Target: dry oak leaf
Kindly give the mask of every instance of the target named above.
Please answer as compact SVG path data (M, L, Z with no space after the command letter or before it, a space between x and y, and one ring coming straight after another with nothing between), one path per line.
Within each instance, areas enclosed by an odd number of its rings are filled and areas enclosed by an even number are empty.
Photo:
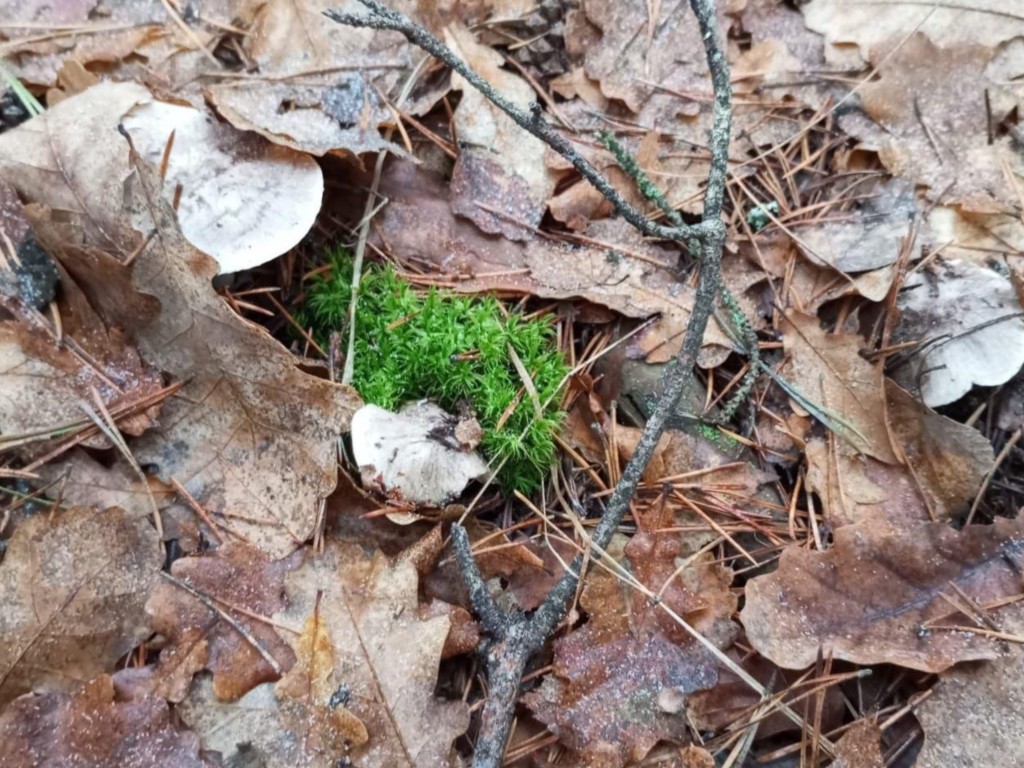
M204 92L220 114L239 130L254 131L274 143L318 156L349 153L354 155L385 150L400 153L404 151L381 136L378 127L390 118L390 113L380 103L374 91L370 90L362 72L355 72L336 84L322 86L272 82L263 80L213 85Z
M454 128L462 148L452 173L451 186L451 205L454 212L471 220L484 232L500 234L512 240L532 240L555 186L555 177L545 164L545 144L516 124L459 75L452 74L452 88L462 92L462 98L454 114ZM497 51L476 41L472 33L462 25L448 27L445 32L446 43L506 99L525 111L537 97L532 88L522 77L502 69L503 58Z
M60 434L70 426L93 427L89 413L98 410L95 395L99 396L107 410L117 414L125 409L131 412L114 420L124 434L139 435L155 423L159 405L137 406L140 401L151 400L164 387L160 372L142 360L122 329L115 326L108 327L70 276L58 265L61 289L55 305L60 317L60 328L54 327L49 318L28 310L19 301L7 305L15 318L0 324L0 432L8 436ZM86 447L110 448L110 441L100 433L83 441ZM38 455L52 448L50 441L24 447L25 454ZM4 215L0 233L8 236L11 219Z
M142 606L164 560L148 513L130 515L117 508L98 510L74 508L25 520L14 532L0 568L0 593L4 600L0 623L0 705L28 691L64 691L70 685L111 669L116 662L150 634L150 626Z
M320 502L336 486L336 441L360 401L355 391L300 372L292 355L263 329L237 316L211 287L217 265L192 247L180 232L170 206L161 198L159 181L142 162L130 162L127 141L116 131L116 117L149 94L139 86L97 86L46 113L46 122L30 121L15 162L0 149L0 173L9 173L9 161L34 171L18 178L22 194L57 211L70 204L75 230L69 235L46 216L34 222L41 238L48 227L52 241L90 241L109 250L102 279L89 283L89 300L108 324L132 329L142 358L187 385L164 403L159 429L151 429L132 446L139 462L155 464L162 480L177 479L211 512L238 515L222 525L277 556L290 552L313 532ZM77 278L89 249L54 247L54 253ZM124 296L156 298L159 309L140 317L137 302L115 300ZM118 105L99 114L84 97L107 96ZM137 252L130 269L116 263ZM19 135L20 128L0 138Z
M857 44L864 61L876 64L896 48L909 32L916 31L937 48L944 49L977 46L994 51L1001 43L1024 35L1024 20L1017 0L973 0L963 3L941 3L936 5L872 3L852 3L845 0L811 0L800 5L808 28L825 36L830 48L830 58L838 56L844 63L849 59L835 49L843 44ZM919 77L933 63L931 59L915 59L915 77Z
M993 447L988 439L978 430L936 413L891 381L885 380L886 418L904 465L885 464L869 456L856 454L853 448L842 441L813 438L806 443L807 475L808 488L819 494L824 512L834 527L879 519L895 527L905 527L936 520L947 521L965 509L975 497L994 461Z
M740 617L753 648L780 666L797 670L815 662L820 649L838 659L860 664L890 663L927 672L939 672L961 661L996 658L1002 650L998 641L970 631L971 621L959 615L944 596L961 592L981 604L1020 593L1020 573L1024 563L1024 520L999 520L991 526L970 526L959 533L941 522L900 529L879 522L838 528L832 548L822 553L791 546L783 551L777 572L752 579L746 586L746 603Z
M994 112L988 119L985 91L999 91L999 84L985 77L985 69L992 57L992 49L966 46L946 50L937 48L922 33L916 33L879 67L880 78L860 88L862 107L869 120L854 112L840 119L840 124L846 132L861 140L863 148L877 151L883 164L891 173L928 188L929 197L990 214L1016 210L1019 202L1013 177L1024 177L1024 160L1009 136L990 138L989 119L997 125L1007 114Z
M961 665L942 676L934 687L931 696L914 709L924 731L924 744L915 765L919 768L948 768L952 766L1003 766L1017 768L1024 766L1024 751L1021 739L1024 732L1024 651L1019 643L1012 643L1002 657L990 661ZM1007 614L998 623L1002 630L1020 637L1024 631L1024 613L1018 603L999 612Z
M319 74L350 70L386 71L390 76L380 84L386 92L399 78L401 69L411 67L411 47L398 32L354 28L337 23L324 15L324 11L359 12L366 10L354 0L268 0L261 5L244 43L245 52L258 64L262 76L285 81L290 77L301 76L304 82L309 82ZM415 4L404 0L393 1L387 4L394 11L415 15Z
M790 309L785 315L781 325L784 348L791 362L779 372L805 397L827 412L834 414L849 426L842 426L841 437L859 451L887 463L897 463L885 419L885 397L882 366L867 362L858 353L864 342L860 336L842 333L832 334L821 329L817 318Z
M1024 362L1024 320L1020 301L1010 280L994 270L967 262L938 260L926 269L917 272L906 280L897 298L900 319L893 335L893 342L914 341L922 344L913 350L905 363L892 371L893 378L910 391L918 391L925 404L934 407L948 404L967 394L974 385L995 386L1003 384L1017 374Z
M836 760L832 765L836 768L885 768L886 764L881 748L881 741L882 731L877 723L869 719L863 719L854 724L835 744Z
M633 113L641 113L649 101L661 101L676 114L696 115L700 110L700 103L710 92L708 69L698 23L689 9L671 3L653 5L660 12L657 18L651 16L652 6L641 0L584 0L582 9L589 21L601 31L600 39L586 50L584 59L587 76L599 82L602 93L608 98L623 101ZM724 36L729 26L722 4L718 4L720 30ZM680 99L681 91L691 98Z
M103 675L89 682L73 695L55 694L28 694L12 702L0 715L0 762L6 768L110 768L114 766L130 766L134 768L212 768L221 763L202 754L198 735L176 726L166 701L144 697L126 701L115 698L115 687L110 677Z
M660 740L686 744L689 740L685 708L689 693L714 686L718 678L715 659L675 624L673 619L620 579L603 569L590 572L580 603L590 616L588 622L555 643L553 674L547 676L538 690L526 694L522 700L562 743L574 750L587 765L614 768L642 760ZM736 603L728 596L728 608L712 594L698 596L678 580L665 585L665 580L676 569L673 555L679 551L679 534L659 530L673 512L665 505L655 510L643 529L626 547L631 550L630 561L639 578L652 580L646 586L657 594L665 586L664 599L680 615L699 624L728 619ZM607 550L614 556L622 540L617 538ZM728 594L728 580L714 585Z
M593 221L585 234L592 245L574 245L537 238L525 243L489 236L471 223L453 213L448 203L449 189L441 176L407 161L395 161L384 172L380 191L391 201L379 217L379 243L401 259L430 263L452 282L451 289L465 293L506 292L556 299L583 299L633 318L660 317L642 339L641 347L651 363L671 361L680 346L691 311L696 289L679 279L674 269L679 255L649 243L632 227L620 220ZM727 357L733 344L717 324L710 324L706 334L698 363L705 367L719 365Z
M48 462L36 471L47 484L46 496L56 499L60 497L65 505L89 507L99 510L117 506L132 517L152 514L151 496L159 508L165 507L173 498L173 491L164 487L155 478L147 478L146 483L119 453L109 465L101 463L84 450L76 449L65 454L58 460Z
M441 701L434 696L440 658L451 625L447 615L422 620L418 608L418 579L414 563L407 559L389 560L381 555L367 557L359 547L330 544L320 557L306 551L304 564L287 576L288 609L274 616L276 622L307 627L304 636L313 644L303 650L301 637L287 636L301 659L306 653L307 665L275 685L259 685L236 703L217 702L206 677L200 677L179 709L184 720L200 733L209 747L219 750L229 761L246 747L269 768L304 766L334 768L343 757L364 768L430 768L454 765L452 743L468 726L468 711L463 703ZM345 707L342 724L347 738L339 738L337 708ZM367 740L359 745L361 732L356 722L363 724Z
M255 548L238 542L230 542L213 551L176 560L170 568L173 576L216 602L238 623L242 625L283 670L291 669L295 659L293 652L268 623L253 619L251 615L270 617L286 606L284 587L286 574L298 565L298 554L277 562ZM146 606L154 631L168 638L168 645L161 653L160 662L165 664L165 654L173 654L176 659L187 658L201 638L208 648L205 668L212 672L213 693L222 700L235 700L260 683L277 680L279 675L265 657L229 623L191 594L172 582L162 580L153 589Z

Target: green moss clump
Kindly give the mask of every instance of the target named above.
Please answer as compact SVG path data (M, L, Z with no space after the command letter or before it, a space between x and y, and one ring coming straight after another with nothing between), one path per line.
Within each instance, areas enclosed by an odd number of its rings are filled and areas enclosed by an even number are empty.
M544 319L525 319L518 313L504 314L496 298L470 298L434 289L419 294L389 268L370 265L362 273L357 313L353 385L366 401L394 411L406 402L428 397L453 413L460 402L469 402L484 431L481 450L495 468L503 463L497 479L503 489L530 492L537 489L551 467L555 451L554 435L564 415L558 408L558 390L569 369L562 355L553 343L553 326ZM319 343L325 344L331 331L344 331L351 296L352 260L341 252L331 255L331 269L308 285L306 302L299 312L300 322L311 328ZM531 377L544 410L540 419L507 350L511 345Z

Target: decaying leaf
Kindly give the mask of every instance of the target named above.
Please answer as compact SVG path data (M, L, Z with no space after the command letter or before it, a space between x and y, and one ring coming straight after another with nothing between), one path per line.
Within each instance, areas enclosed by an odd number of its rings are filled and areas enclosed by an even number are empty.
M453 283L453 289L468 292L502 291L558 299L581 298L633 318L660 317L639 343L651 362L666 362L678 351L691 310L695 288L680 280L674 269L678 257L668 250L649 244L634 230L619 220L594 221L586 233L589 245L569 245L538 238L524 244L487 236L472 224L454 215L447 202L449 193L442 177L406 162L394 162L384 174L380 190L391 201L379 219L381 242L400 258L435 264ZM716 324L709 324L699 364L718 365L726 358L733 343Z
M909 31L915 31L928 40L937 48L946 49L975 45L992 50L1005 41L1024 35L1024 20L1015 12L1014 0L976 0L970 3L929 6L913 4L850 4L841 0L811 0L801 6L808 27L824 35L831 46L856 43L864 60L874 64L900 44ZM934 63L930 58L921 62Z
M195 108L149 99L132 108L122 120L142 158L155 166L165 167L164 188L167 199L179 201L176 210L182 232L193 245L216 260L223 274L253 268L282 254L298 243L313 225L323 196L323 175L313 158L288 148L271 144L257 135L240 131ZM94 104L101 109L102 100L78 107L85 111ZM92 89L74 99L87 99Z
M275 685L259 685L234 704L216 700L208 679L200 676L180 709L183 719L202 735L206 745L221 752L229 762L246 750L269 768L307 766L334 768L342 758L369 768L452 766L451 742L468 726L468 711L463 703L439 701L434 694L440 657L450 626L447 615L421 620L417 608L417 574L411 560L390 561L379 555L368 559L358 547L346 548L330 545L322 556L307 555L303 565L287 577L288 608L275 616L275 621L306 627L300 636L286 635L303 664ZM363 732L368 740L359 745Z
M991 113L999 106L990 99L986 105L986 90L998 91L1002 84L986 79L984 71L994 52L983 46L964 46L948 49L938 48L919 32L904 41L894 41L878 53L880 78L859 88L864 111L871 121L853 112L839 121L847 132L860 139L864 148L877 151L882 162L891 173L928 188L931 199L958 203L971 210L995 213L1013 209L1019 202L1013 177L1024 175L1024 161L1009 136L991 136L990 124L1001 122L1011 108L1007 103L1003 113ZM912 11L924 13L926 8L913 7ZM959 29L973 29L973 24Z
M316 605L295 645L296 665L275 686L282 723L287 730L299 737L305 750L314 753L343 754L351 747L360 747L369 740L365 724L347 709L349 692L343 692L335 698L336 684L334 676L335 650L331 637L320 616L319 605Z
M274 143L316 155L388 151L402 153L400 148L382 138L378 126L390 118L390 114L380 103L374 91L369 88L362 72L353 72L335 85L318 86L260 81L212 85L205 91L220 114L236 128L256 132Z
M416 504L442 505L460 493L470 481L485 476L489 470L487 464L474 449L479 443L482 431L475 419L458 419L431 402L419 401L405 406L396 414L371 404L363 406L353 415L351 424L353 455L367 485Z
M452 88L462 91L462 98L454 115L454 128L463 147L454 169L451 184L451 205L454 213L467 217L485 232L498 233L511 240L529 240L534 237L533 230L540 222L555 182L544 161L545 145L513 122L479 92L467 84L461 76L453 75ZM445 30L448 44L509 101L526 110L537 97L531 86L519 76L501 69L503 59L499 53L477 42L469 30L460 26Z
M946 520L965 509L974 499L994 461L993 447L990 441L977 429L954 421L931 410L888 379L885 384L887 418L893 434L900 446L903 458L915 477L918 489L937 520Z
M785 349L792 362L780 372L804 396L829 415L841 430L841 437L859 451L888 463L896 462L885 420L883 376L882 367L868 362L858 355L863 342L859 336L841 333L829 334L820 329L818 320L795 311L788 311L781 326Z
M61 436L80 428L93 427L99 411L98 397L109 412L119 414L113 419L122 433L136 436L154 424L159 410L159 395L163 382L159 372L142 360L123 330L115 326L108 327L90 304L83 292L63 269L56 268L60 273L61 292L54 306L61 320L58 327L50 317L27 310L22 303L11 304L14 319L0 323L0 431L9 436L34 436L45 441L22 449L27 453L37 450L43 452L53 445L46 438ZM110 447L110 442L102 433L84 440L88 447Z
M831 438L813 438L806 443L807 487L819 494L826 519L834 526L881 520L894 527L903 527L931 521L948 521L968 507L978 492L994 461L992 445L980 431L934 412L891 381L885 380L886 418L902 464L886 464L869 456L857 454L850 444Z
M112 87L107 92L123 109L104 112L106 122L70 125L82 97L65 101L41 123L29 121L36 133L17 159L18 167L59 162L60 174L39 169L22 179L21 193L56 210L70 200L73 227L70 232L39 206L36 228L66 269L82 283L90 302L108 324L132 329L142 358L187 385L164 405L159 429L151 429L132 446L138 461L155 465L162 480L177 479L212 512L240 515L221 524L269 551L283 556L312 533L320 502L336 483L336 441L359 400L353 391L298 371L291 354L264 331L237 316L211 288L216 266L183 238L145 163L129 160L127 143L108 122L110 115L120 114L149 95L137 86ZM48 131L62 129L59 159L49 149ZM159 311L148 307L140 317L140 300L157 298ZM83 240L110 250L110 255L75 245ZM77 201L79 194L91 203L86 211ZM91 130L91 144L86 148L83 130ZM121 264L135 253L130 269ZM52 123L53 113L66 116Z
M252 617L262 616L268 619L285 607L284 585L286 574L298 564L296 556L277 562L254 548L232 541L214 551L176 560L171 567L172 575L222 607L225 613L246 629L260 647L256 647L225 619L179 585L162 579L154 588L146 605L154 630L167 638L168 645L161 653L160 662L166 665L165 654L173 654L180 658L190 656L201 639L207 647L207 658L202 667L212 672L212 691L222 700L235 700L260 683L278 680L279 674L263 654L269 654L283 671L290 669L295 659L293 652L269 624Z
M1021 305L1010 281L993 270L957 260L938 262L932 267L914 274L905 281L897 302L901 317L894 334L894 341L918 341L922 344L905 363L893 368L893 376L907 390L920 393L922 400L931 407L948 404L960 398L975 385L992 386L1003 384L1015 375L1024 363L1024 322Z
M97 510L76 508L56 512L51 520L42 514L21 523L10 540L7 553L0 566L0 589L4 602L0 625L0 704L29 691L63 691L100 673L111 671L116 661L149 635L150 626L142 606L164 558L149 514L129 515L117 508Z
M687 743L686 699L691 692L712 687L718 679L715 658L675 624L673 618L647 601L627 583L604 570L591 572L580 603L590 616L589 622L555 643L554 674L545 679L540 689L523 697L530 709L563 743L580 753L588 765L617 766L642 759L659 740ZM669 505L660 503L641 519L641 531L626 545L625 554L635 576L678 614L704 631L728 620L736 605L727 588L732 576L705 562L688 567L691 577L702 572L708 579L699 585L680 578L675 559L680 552L679 534L671 531L675 513ZM723 632L713 632L724 640Z
M752 579L746 586L747 601L740 617L752 645L770 660L786 668L797 669L813 664L820 650L837 658L860 664L890 663L931 672L941 671L961 661L996 658L1001 653L999 641L970 631L971 621L960 615L956 598L959 591L981 604L1019 593L1024 543L1024 521L999 520L991 526L971 526L959 533L943 523L930 523L905 529L895 529L883 523L849 526L836 530L833 548L823 553L790 546L784 551L777 572Z
M1006 650L1005 654L991 661L964 665L951 670L937 682L931 696L914 710L924 730L924 743L916 764L921 768L946 768L959 765L1021 765L1020 735L1024 726L1024 652L1019 644L1013 642ZM1004 619L999 622L1001 630L1021 637L1024 632L1024 618L1019 603L1006 609Z
M93 680L71 695L58 694L26 695L12 702L0 715L0 750L5 768L33 768L37 766L81 766L85 768L100 768L104 766L132 766L136 768L213 768L221 763L204 755L197 735L177 726L166 702L156 698L115 699L115 687L110 677L104 675Z
M891 180L872 189L857 190L862 194L872 194L869 199L838 221L812 222L795 230L796 242L806 257L816 264L823 263L845 273L865 272L894 264L900 253L901 241L908 236L917 208L913 185L899 180Z

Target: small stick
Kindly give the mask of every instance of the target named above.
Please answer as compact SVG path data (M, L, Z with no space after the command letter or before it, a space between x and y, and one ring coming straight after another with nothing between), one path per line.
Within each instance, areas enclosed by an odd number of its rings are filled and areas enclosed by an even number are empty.
M218 606L209 596L176 577L165 571L160 571L161 576L187 592L217 614L242 636L268 663L278 676L284 675L284 670L276 660L243 625Z

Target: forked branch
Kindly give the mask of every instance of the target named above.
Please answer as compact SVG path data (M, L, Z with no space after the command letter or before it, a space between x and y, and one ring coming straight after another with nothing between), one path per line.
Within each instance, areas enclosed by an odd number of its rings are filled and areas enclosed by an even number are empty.
M689 0L699 24L714 90L713 121L710 140L711 158L701 222L688 226L677 216L668 216L669 226L654 221L628 203L596 168L578 153L570 142L545 122L539 110L527 112L508 101L438 39L414 21L374 0L359 0L370 11L365 15L326 10L326 15L344 25L400 32L411 42L448 65L526 131L540 139L571 163L579 173L611 202L616 212L644 235L699 247L700 275L693 308L679 352L662 376L657 404L593 534L591 555L599 558L623 520L644 471L691 377L720 285L721 257L726 228L720 217L724 198L731 119L731 94L729 68L718 32L714 0ZM473 761L475 768L496 768L501 766L525 667L533 654L541 650L565 616L584 567L584 557L580 554L532 615L505 613L493 600L476 565L465 528L455 524L451 534L458 564L469 591L473 606L491 640L485 650L489 686Z

